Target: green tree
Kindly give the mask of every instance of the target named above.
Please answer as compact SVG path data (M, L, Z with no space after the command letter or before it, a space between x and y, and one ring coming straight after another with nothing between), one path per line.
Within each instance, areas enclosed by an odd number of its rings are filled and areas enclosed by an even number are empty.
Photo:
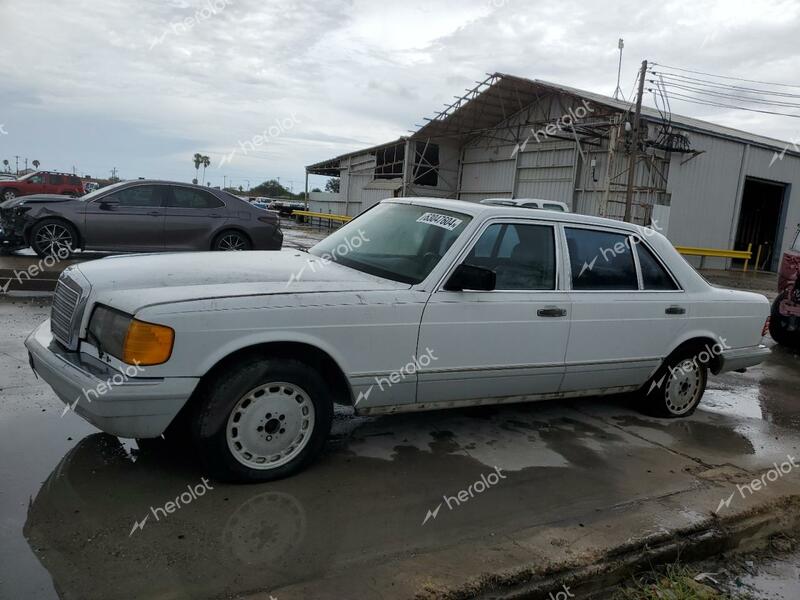
M211 165L209 156L204 155L202 156L201 157L201 163L203 167L203 177L202 179L205 183L205 172L207 167ZM211 185L207 182L206 183L207 185Z
M256 196L277 197L292 198L296 196L274 179L270 179L254 187L250 191L251 194Z
M340 189L340 179L333 177L328 180L325 185L325 191L331 193L339 193Z
M199 169L203 161L203 155L199 153L195 153L193 157L193 161L196 171L196 176L192 183L197 184L199 177Z

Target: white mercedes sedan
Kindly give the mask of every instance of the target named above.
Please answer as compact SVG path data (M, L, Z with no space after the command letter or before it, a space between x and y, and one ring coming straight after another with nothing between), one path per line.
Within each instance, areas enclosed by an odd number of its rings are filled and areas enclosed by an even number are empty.
M67 406L102 430L124 438L187 437L213 477L243 481L270 480L296 473L321 452L330 431L334 403L352 405L358 414L389 413L634 392L642 410L665 418L691 415L702 398L708 375L757 365L770 353L761 340L770 305L764 296L710 286L657 231L621 222L573 214L424 198L398 198L381 202L304 253L299 251L165 254L106 258L68 267L58 282L50 318L26 339L32 366Z

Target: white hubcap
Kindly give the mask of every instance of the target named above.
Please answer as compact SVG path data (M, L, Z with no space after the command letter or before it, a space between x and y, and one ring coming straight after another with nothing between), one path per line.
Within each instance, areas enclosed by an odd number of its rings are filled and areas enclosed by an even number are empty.
M681 415L689 411L699 398L702 388L702 376L701 369L694 361L686 359L670 370L665 395L666 405L671 414Z
M310 440L315 421L314 406L308 394L296 384L281 382L271 382L255 388L243 396L235 405L229 416L226 428L226 438L230 451L239 462L252 469L265 470L277 468L293 460L306 446Z

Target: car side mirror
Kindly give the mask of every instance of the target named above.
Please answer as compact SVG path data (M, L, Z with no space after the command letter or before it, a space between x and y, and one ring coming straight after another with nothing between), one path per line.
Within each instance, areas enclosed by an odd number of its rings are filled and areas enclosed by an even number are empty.
M115 199L104 199L100 201L100 206L101 210L110 210L119 206L119 201Z
M457 267L448 280L444 287L445 290L452 291L474 290L483 291L491 291L495 289L496 283L496 275L494 271L484 268L462 263Z

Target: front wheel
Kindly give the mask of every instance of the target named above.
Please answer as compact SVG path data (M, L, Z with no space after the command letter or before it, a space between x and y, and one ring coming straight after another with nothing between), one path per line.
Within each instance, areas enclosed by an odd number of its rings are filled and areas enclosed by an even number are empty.
M18 194L17 194L16 190L12 189L4 189L2 193L2 197L3 201L12 200L17 197Z
M212 477L223 480L252 481L268 481L288 476L300 471L319 455L326 442L331 425L333 408L323 380L315 370L296 360L274 359L254 355L212 381L202 391L193 421L193 436L202 460Z
M677 418L691 415L698 406L706 388L708 370L706 365L700 361L698 353L693 354L687 351L670 356L643 389L646 394L646 404L645 411L654 416L669 418Z
M53 256L62 259L69 257L77 246L77 234L73 226L66 222L54 219L46 219L33 226L30 236L31 248L41 257Z

